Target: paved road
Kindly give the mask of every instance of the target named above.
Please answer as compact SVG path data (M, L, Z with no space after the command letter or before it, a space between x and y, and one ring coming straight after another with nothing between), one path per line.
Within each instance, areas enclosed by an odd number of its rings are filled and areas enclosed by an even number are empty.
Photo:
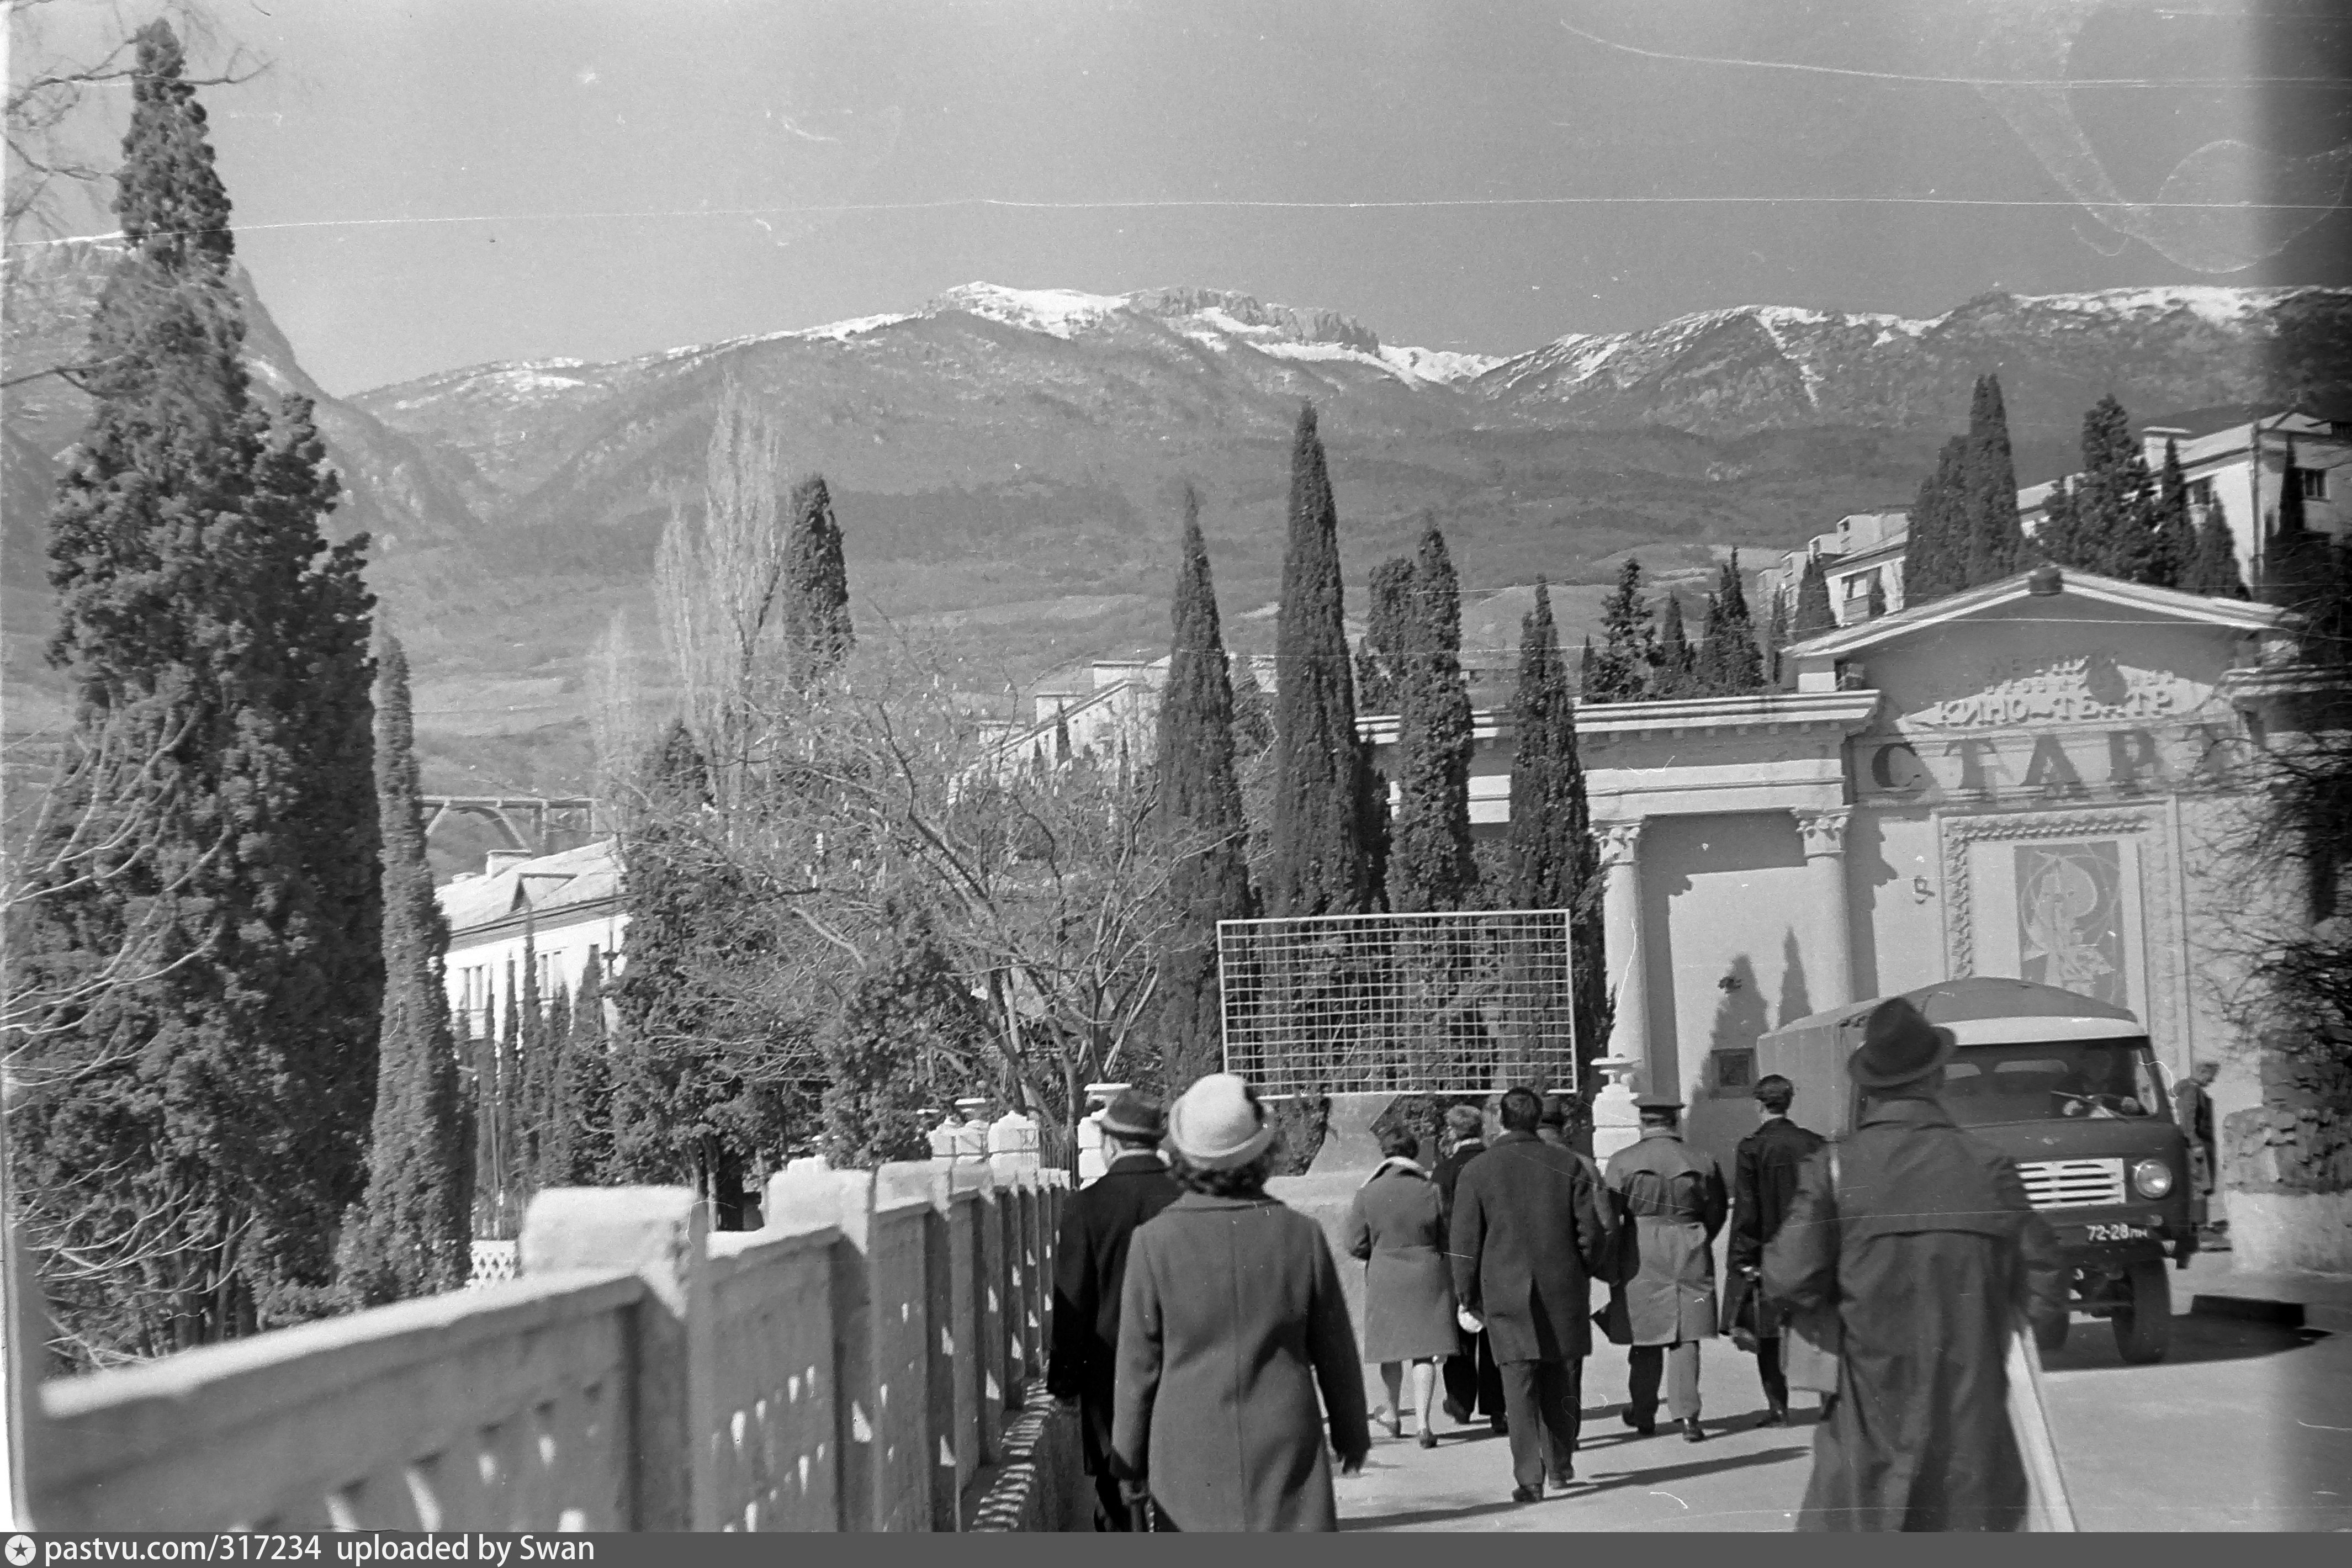
M2352 1530L2352 1338L2227 1319L2178 1316L2172 1357L2156 1367L2124 1366L2105 1323L2078 1319L2068 1345L2045 1363L2055 1436L2083 1530ZM1809 1471L1813 1418L1801 1410L1792 1428L1759 1428L1763 1404L1751 1361L1721 1340L1705 1347L1701 1398L1718 1436L1696 1446L1667 1431L1640 1439L1621 1424L1625 1353L1607 1345L1586 1365L1585 1434L1577 1489L1533 1505L1512 1505L1507 1443L1484 1430L1445 1431L1433 1452L1380 1434L1363 1475L1338 1481L1343 1530L1490 1531L1789 1530ZM2190 1279L2176 1277L2176 1304L2185 1313Z

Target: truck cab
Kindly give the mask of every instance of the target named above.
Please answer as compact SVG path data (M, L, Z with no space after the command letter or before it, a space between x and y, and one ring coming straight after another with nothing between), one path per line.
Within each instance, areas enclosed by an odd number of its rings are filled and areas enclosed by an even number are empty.
M2189 1158L2145 1029L2128 1011L2060 990L2020 981L1979 977L1904 994L1932 1021L1953 1031L1957 1047L1939 1098L1957 1124L2011 1159L2032 1203L2054 1230L2071 1269L2070 1299L2075 1313L2110 1320L2123 1359L2139 1363L2160 1361L2169 1349L2170 1310L2167 1259L2185 1268L2197 1245L2189 1213ZM1838 1137L1856 1124L1862 1102L1843 1068L1878 998L1793 1022L1758 1039L1757 1070L1784 1074L1797 1085L1801 1104L1833 1109L1824 1133ZM2066 1337L2063 1323L2042 1344L2053 1350Z

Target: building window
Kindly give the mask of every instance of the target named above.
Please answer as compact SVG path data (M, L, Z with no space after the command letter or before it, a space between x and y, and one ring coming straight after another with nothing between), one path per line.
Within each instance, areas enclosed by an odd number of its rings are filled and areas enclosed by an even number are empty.
M2193 507L2202 510L2211 506L2214 500L2213 479L2207 478L2189 481L2186 491L2187 499Z
M535 953L538 969L537 984L541 998L551 997L557 984L557 954L551 952Z
M2298 467L2290 471L2290 481L2297 487L2297 491L2303 499L2324 501L2328 500L2327 469Z

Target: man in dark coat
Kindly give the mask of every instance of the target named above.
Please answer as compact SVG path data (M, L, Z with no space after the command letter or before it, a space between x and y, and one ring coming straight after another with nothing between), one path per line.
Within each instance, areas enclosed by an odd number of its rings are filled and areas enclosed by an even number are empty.
M1666 1406L1690 1443L1704 1440L1699 1395L1700 1341L1717 1333L1712 1242L1727 1217L1728 1202L1720 1171L1710 1156L1684 1143L1679 1131L1680 1099L1654 1092L1638 1098L1641 1139L1611 1157L1603 1178L1610 1191L1620 1195L1638 1234L1639 1272L1622 1289L1631 1337L1629 1397L1622 1419L1645 1436L1654 1432L1661 1381L1666 1384Z
M1763 1426L1784 1426L1788 1419L1788 1389L1780 1355L1785 1311L1760 1289L1763 1247L1780 1227L1796 1194L1802 1162L1824 1145L1823 1138L1789 1120L1795 1088L1789 1079L1774 1073L1758 1081L1753 1091L1760 1120L1759 1129L1738 1142L1735 1156L1734 1208L1727 1261L1730 1276L1725 1310L1727 1326L1739 1321L1743 1300L1749 1304L1748 1320L1769 1408Z
M1165 1131L1165 1116L1159 1103L1131 1090L1119 1094L1104 1111L1100 1125L1113 1155L1104 1174L1072 1196L1066 1209L1057 1246L1047 1387L1053 1397L1079 1405L1084 1467L1095 1479L1099 1510L1097 1528L1120 1532L1136 1528L1108 1463L1122 1286L1132 1233L1182 1194L1156 1151Z
M1827 1403L1797 1528L1814 1531L2015 1531L2025 1521L2028 1480L2008 1411L2007 1354L2022 1318L2038 1326L2065 1312L2065 1267L2050 1227L2032 1208L2011 1162L1957 1126L1937 1099L1955 1039L1899 996L1874 1008L1847 1072L1869 1097L1853 1134L1806 1160L1785 1223L1765 1245L1762 1282L1769 1295L1800 1310L1834 1306L1840 1327L1838 1391Z
M1468 1425L1474 1413L1486 1415L1497 1434L1507 1430L1503 1387L1486 1333L1464 1331L1461 1336L1462 1351L1445 1360L1442 1367L1445 1412L1456 1425ZM1465 1166L1486 1152L1485 1118L1478 1106L1465 1103L1449 1108L1445 1116L1448 1147L1432 1171L1444 1213L1450 1216L1455 1185Z
M2210 1221L2209 1204L2218 1175L2218 1155L2210 1087L2217 1074L2216 1065L2209 1061L2195 1063L2190 1076L2176 1084L2173 1093L2173 1109L2178 1123L2189 1141L2191 1156L2191 1220L2200 1233Z
M1499 1112L1504 1130L1486 1154L1464 1169L1456 1184L1449 1238L1457 1301L1484 1324L1502 1375L1517 1501L1540 1500L1547 1478L1562 1487L1571 1481L1580 1416L1581 1364L1590 1350L1590 1279L1614 1253L1614 1234L1598 1188L1574 1152L1538 1140L1542 1104L1533 1090L1516 1087L1503 1095Z

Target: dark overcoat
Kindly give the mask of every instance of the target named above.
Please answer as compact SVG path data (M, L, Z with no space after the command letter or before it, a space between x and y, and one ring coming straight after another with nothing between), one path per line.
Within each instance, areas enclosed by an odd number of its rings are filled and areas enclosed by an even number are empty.
M1099 1178L1074 1194L1066 1209L1057 1243L1047 1388L1054 1396L1078 1402L1086 1473L1099 1474L1109 1452L1122 1283L1133 1231L1181 1195L1181 1190L1155 1152L1120 1153Z
M1113 1468L1124 1479L1141 1475L1168 1521L1182 1531L1332 1531L1338 1528L1328 1451L1359 1461L1370 1448L1367 1406L1354 1331L1332 1255L1318 1223L1270 1197L1221 1198L1189 1192L1135 1233L1125 1278L1113 1427Z
M1606 1265L1614 1246L1614 1230L1588 1163L1572 1151L1544 1143L1530 1133L1507 1131L1462 1172L1455 1185L1449 1239L1455 1294L1460 1302L1483 1319L1495 1361L1562 1362L1584 1358L1591 1349L1590 1285L1593 1273Z
M1433 1180L1412 1163L1387 1163L1356 1191L1344 1231L1349 1253L1366 1263L1363 1356L1367 1362L1386 1363L1438 1358L1459 1352L1459 1335L1440 1194Z
M2032 1208L2012 1163L1998 1151L1961 1131L1932 1098L1874 1100L1855 1131L1837 1145L1838 1182L1833 1194L1828 1150L1807 1158L1787 1220L1764 1247L1763 1279L1769 1294L1798 1309L1836 1304L1842 1332L1838 1392L1816 1434L1813 1468L1797 1523L1801 1531L1978 1531L2019 1529L2028 1504L2028 1481L2008 1412L2006 1354L2022 1313L2040 1322L2065 1311L2066 1269L2049 1226Z
M1473 1137L1460 1142L1440 1158L1433 1169L1433 1180L1439 1192L1445 1212L1450 1215L1454 1190L1461 1173L1470 1162L1486 1152L1486 1144L1482 1137Z
M1608 1187L1622 1196L1638 1233L1639 1271L1622 1289L1633 1345L1664 1345L1716 1336L1717 1330L1712 1241L1727 1218L1728 1202L1721 1173L1709 1155L1689 1147L1672 1128L1646 1128L1639 1141L1612 1156L1605 1172Z
M1736 1296L1750 1288L1744 1271L1760 1268L1764 1246L1783 1222L1795 1194L1803 1161L1826 1144L1820 1135L1776 1115L1738 1142L1735 1153L1733 1211L1727 1262L1732 1277L1727 1290L1725 1321L1727 1328L1737 1312ZM1784 1323L1786 1310L1759 1289L1755 1325L1759 1337L1778 1337Z

